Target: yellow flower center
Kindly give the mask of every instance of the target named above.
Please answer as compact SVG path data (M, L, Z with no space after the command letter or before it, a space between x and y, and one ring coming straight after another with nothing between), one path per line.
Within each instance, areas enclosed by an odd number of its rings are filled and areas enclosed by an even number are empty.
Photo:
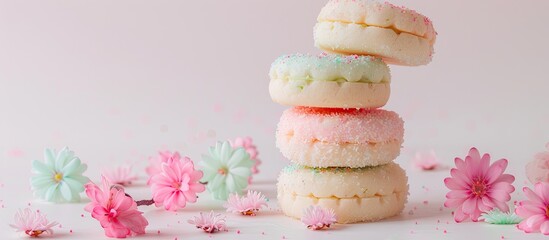
M222 175L225 175L227 173L227 169L223 168L219 168L221 169L218 169L218 173Z
M60 182L63 178L63 174L61 173L57 173L54 175L54 179L56 182Z
M545 214L548 218L549 216L549 205L547 205L545 211L546 209Z

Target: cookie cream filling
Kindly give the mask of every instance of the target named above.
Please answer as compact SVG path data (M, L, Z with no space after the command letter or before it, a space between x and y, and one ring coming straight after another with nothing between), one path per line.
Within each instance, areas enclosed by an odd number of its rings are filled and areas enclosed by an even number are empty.
M292 192L290 193L293 199L294 198L301 197L306 198L310 198L317 201L321 199L340 200L355 200L360 201L366 199L371 199L375 198L382 199L386 197L395 196L399 199L402 194L406 194L409 192L405 191L394 191L391 193L385 194L375 193L374 195L368 196L359 196L358 194L350 197L343 197L333 196L333 195L328 197L316 196L311 193L312 194L304 195L300 195L296 192Z
M270 75L271 80L278 80L287 81L298 86L305 86L314 81L326 81L342 83L347 82L376 83L386 83L390 82L390 71L388 66L379 58L368 56L360 56L354 55L348 56L324 53L317 56L302 54L296 54L281 56L271 64Z
M354 25L358 25L364 28L372 27L384 29L391 30L397 34L399 34L403 33L412 35L425 40L429 41L429 40L426 36L420 35L417 34L412 32L399 29L397 27L393 26L385 26L373 25L364 23L356 22L343 21L335 20L321 20L323 21L319 21L319 24L325 23L332 24L336 23L349 25L354 24Z

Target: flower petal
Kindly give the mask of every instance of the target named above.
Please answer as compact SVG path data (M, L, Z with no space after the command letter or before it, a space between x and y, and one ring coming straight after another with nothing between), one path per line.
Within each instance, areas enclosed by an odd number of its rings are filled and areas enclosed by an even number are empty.
M545 235L549 235L549 220L545 220L541 225L540 228L541 233L543 233Z
M56 201L57 196L58 192L57 193L59 184L55 184L55 185L50 186L46 192L44 198L45 196L45 200L50 201Z
M210 189L218 189L221 185L225 183L226 179L226 176L216 175L213 180L208 183Z
M458 223L459 223L465 220L468 216L467 214L464 214L461 207L457 208L454 212L454 220Z
M511 184L512 183L515 181L515 177L513 175L509 174L503 174L495 181L498 182L506 182Z
M69 186L63 181L59 183L59 187L61 194L64 199L68 201L72 201L73 199L73 195L71 190Z
M39 173L43 174L54 175L55 173L54 169L50 166L46 165L40 161L34 160L32 163L32 169L34 173Z
M451 190L446 194L446 198L453 199L465 199L469 198L469 195L467 190Z
M467 188L467 185L461 185L464 183L462 182L457 181L452 178L446 178L445 177L444 182L446 186L447 187L452 190L463 190Z
M476 199L472 198L467 198L469 199L466 199L462 206L462 209L465 214L470 214L474 213L474 212L477 208L477 203Z
M505 170L508 164L508 161L505 159L500 159L492 164L488 169L485 176L487 183L490 184L496 181L502 174Z
M462 205L463 203L466 199L464 198L458 198L454 199L447 199L444 204L444 206L448 208L453 208Z
M81 162L79 158L74 158L67 163L61 170L62 173L66 176L68 176L75 173L77 171L81 164Z
M549 183L543 182L538 182L540 183L536 183L534 187L537 194L543 201L545 203L549 203Z
M233 150L228 141L226 141L221 143L220 156L220 161L223 165L227 165L232 154Z
M523 191L525 195L528 199L536 204L540 205L544 205L544 201L533 191L529 188L524 186Z

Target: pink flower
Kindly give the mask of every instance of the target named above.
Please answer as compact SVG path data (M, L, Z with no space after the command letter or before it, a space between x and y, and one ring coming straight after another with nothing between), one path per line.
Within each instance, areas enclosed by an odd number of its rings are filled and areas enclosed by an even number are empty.
M254 216L263 206L267 206L266 200L264 195L258 192L249 190L245 196L239 197L238 194L230 194L226 204L223 205L227 208L227 212L240 213L243 215Z
M164 206L166 210L175 211L186 206L186 202L194 203L197 199L197 193L203 192L205 189L204 185L199 182L203 175L202 171L196 170L195 171L193 162L188 158L186 157L182 160L173 156L165 163L161 163L161 172L152 177L150 182L154 200L156 206Z
M534 184L538 182L549 182L549 143L547 143L546 146L547 151L542 152L538 153L534 156L534 160L530 162L526 165L526 174L530 182Z
M200 216L194 216L193 219L188 220L188 223L193 224L198 228L199 228L208 233L212 233L216 231L222 231L226 230L225 217L226 216L221 216L221 214L215 214L213 210L208 214L205 214L201 212L200 211Z
M456 168L450 169L451 177L444 179L445 184L451 191L446 194L446 199L444 206L450 208L456 208L454 212L454 218L456 222L461 222L469 217L474 221L478 221L479 216L484 212L497 208L504 212L510 211L507 203L510 199L510 194L515 190L512 184L515 179L513 175L507 174L503 174L509 162L505 159L501 159L490 165L490 154L485 154L481 157L476 148L471 148L465 159L455 158Z
M100 189L98 186L91 182L85 185L87 196L90 198L91 202L86 205L85 210L91 213L93 218L97 219L105 231L106 237L122 238L139 234L144 234L148 221L142 216L142 212L138 211L136 202L128 195L126 195L124 190L121 186L117 185L112 186L110 182L102 175L102 186Z
M137 180L137 176L132 172L132 167L130 166L121 166L115 168L111 170L106 170L102 171L102 175L106 177L111 183L120 185L125 186L132 184L132 180L133 181Z
M256 147L253 143L253 139L250 137L246 137L242 138L238 137L234 141L230 141L232 147L234 148L243 147L250 156L250 158L254 163L253 167L252 168L252 174L256 174L260 172L259 171L258 167L261 163L260 159L258 159L258 152ZM252 177L250 175L249 182L251 182Z
M19 232L24 232L28 235L32 237L37 237L44 233L49 234L53 234L53 230L51 228L59 224L56 222L49 222L44 214L43 216L39 211L33 211L29 208L25 208L24 210L19 209L15 215L14 219L14 224L9 225L14 228Z
M150 157L149 160L149 165L146 169L146 173L148 174L149 178L147 182L148 185L150 185L150 181L153 176L161 172L161 164L167 162L169 158L181 159L180 155L177 151L173 153L169 151L159 151L157 156L155 157Z
M301 220L309 229L314 230L319 230L324 228L328 228L336 222L336 217L333 209L323 209L322 207L313 205L304 210Z
M416 152L414 159L412 161L414 165L420 169L425 170L434 170L439 165L439 161L434 151L432 150L427 153L423 152Z
M545 235L549 235L549 183L545 182L537 182L534 187L534 191L527 187L523 188L523 191L528 200L525 200L518 202L515 212L516 214L524 219L521 223L517 225L517 228L527 233L535 232L540 231Z

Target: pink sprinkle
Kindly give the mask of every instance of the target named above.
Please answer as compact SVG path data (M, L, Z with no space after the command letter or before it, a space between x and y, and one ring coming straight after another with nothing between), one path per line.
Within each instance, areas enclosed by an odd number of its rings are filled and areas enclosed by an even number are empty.
M437 220L437 223L440 223L440 220Z
M73 230L71 228L69 232L72 234L73 232Z
M29 201L27 205L30 206L31 206L31 203Z
M60 224L57 226L60 228L62 228L62 225Z
M418 225L418 222L416 220L415 224Z
M240 230L237 230L237 234L240 234Z
M265 235L265 233L263 232L260 234Z
M286 237L284 236L282 236L282 239L286 239Z
M447 230L444 230L443 233L446 234L447 232Z
M84 214L81 214L81 217L84 217Z
M436 226L436 230L439 230L438 226L437 228Z
M502 235L501 238L502 239L506 238Z
M157 234L160 234L160 230L157 230Z
M426 199L424 202L423 200L423 204L426 205L429 203Z

